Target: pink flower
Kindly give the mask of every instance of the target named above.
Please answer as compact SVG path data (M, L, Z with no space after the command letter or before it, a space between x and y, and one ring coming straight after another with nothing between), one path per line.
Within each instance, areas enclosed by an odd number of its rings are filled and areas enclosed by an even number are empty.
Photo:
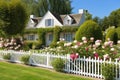
M72 53L71 55L70 53L70 58L73 60L77 59L79 56L79 54L77 53Z
M104 56L103 54L104 59L108 59L109 57L108 53L107 55L106 53Z

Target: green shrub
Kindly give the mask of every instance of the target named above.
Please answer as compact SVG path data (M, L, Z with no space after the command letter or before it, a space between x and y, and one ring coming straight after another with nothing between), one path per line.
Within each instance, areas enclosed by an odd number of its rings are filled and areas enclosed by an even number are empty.
M34 41L27 41L29 40L25 41L25 45L29 47L29 49L32 49L32 46Z
M51 48L56 48L57 47L57 43L56 42L52 42L50 45Z
M90 37L94 37L96 41L98 39L102 40L103 34L102 36L102 31L98 24L95 22L91 20L89 20L85 22L81 25L76 33L75 38L76 40L81 41L82 36L83 37L87 37L89 40Z
M29 64L29 61L30 55L26 55L21 57L21 61L25 63L23 64Z
M40 42L36 41L34 41L32 45L32 49L40 49L42 45L41 46Z
M119 27L115 29L117 30L116 31L118 35L118 40L120 40L120 27Z
M22 50L26 51L30 50L29 46L26 44L25 43L21 49Z
M115 70L112 70L116 68L115 67L113 64L104 63L102 66L102 73L105 79L106 80L115 80L115 72L116 74Z
M115 28L113 28L109 30L106 35L106 41L109 37L111 41L112 40L115 44L117 44L118 36Z
M11 56L11 54L9 53L5 55L3 55L3 57L4 59L9 60L10 60Z
M53 67L56 71L63 72L64 64L64 60L60 58L58 58L54 60L53 59L52 64Z

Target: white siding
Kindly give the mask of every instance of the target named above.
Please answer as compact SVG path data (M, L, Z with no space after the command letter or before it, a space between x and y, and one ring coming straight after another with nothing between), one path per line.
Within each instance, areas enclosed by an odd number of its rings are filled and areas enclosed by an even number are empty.
M62 24L52 15L53 14L48 11L42 19L38 24L36 27L38 28L42 28L40 27L44 28L57 26L62 26ZM53 24L54 22L53 26L45 26L45 20L47 19L53 19L54 20Z

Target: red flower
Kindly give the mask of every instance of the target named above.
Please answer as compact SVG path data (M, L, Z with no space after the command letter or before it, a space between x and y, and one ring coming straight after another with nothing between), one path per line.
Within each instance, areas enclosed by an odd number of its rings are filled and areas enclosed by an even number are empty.
M98 53L95 53L94 56L97 60L99 56Z
M73 60L77 59L79 56L79 55L75 53L71 53L73 54L70 54L70 58Z
M85 48L85 49L88 53L89 48Z

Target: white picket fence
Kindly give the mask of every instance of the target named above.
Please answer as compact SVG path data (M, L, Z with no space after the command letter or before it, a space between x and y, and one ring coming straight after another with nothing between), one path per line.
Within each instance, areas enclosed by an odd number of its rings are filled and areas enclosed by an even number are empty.
M103 79L104 78L102 74L102 65L103 63L114 64L116 67L114 69L116 72L116 77L115 75L116 80L120 80L120 64L118 60L116 59L117 60L113 62L112 60L111 62L111 58L109 61L101 60L102 59L97 59L85 58L87 57L80 58L80 57L74 60L72 60L70 59L70 55L57 55L49 53L32 53L28 51L29 52L25 52L9 51L0 51L0 60L4 60L3 57L5 55L9 53L11 54L11 56L10 61L13 62L22 63L20 59L21 59L21 57L26 55L30 55L29 64L32 65L44 67L49 68L53 68L51 64L52 61L56 58L61 58L65 60L65 65L64 70L69 73L80 75L92 77Z

